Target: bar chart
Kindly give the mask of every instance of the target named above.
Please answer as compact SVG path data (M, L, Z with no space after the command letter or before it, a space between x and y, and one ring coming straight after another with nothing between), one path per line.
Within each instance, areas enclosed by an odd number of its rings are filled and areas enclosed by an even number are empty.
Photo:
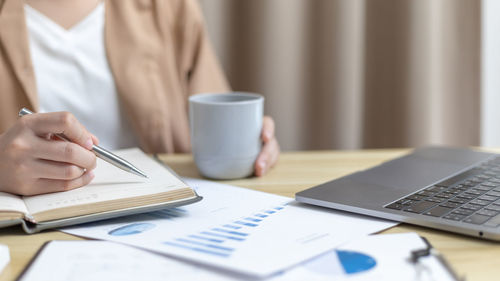
M173 239L163 242L164 245L179 248L187 251L191 251L219 257L228 258L237 250L239 245L247 240L256 229L269 218L286 208L286 204L263 209L248 216L245 216L230 222L217 226L205 229L204 230L181 237L177 237Z

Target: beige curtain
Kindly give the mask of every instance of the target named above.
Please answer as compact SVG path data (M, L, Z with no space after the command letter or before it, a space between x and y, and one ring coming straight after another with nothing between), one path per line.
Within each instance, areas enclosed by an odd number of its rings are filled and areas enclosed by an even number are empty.
M480 1L470 0L200 0L215 48L233 88L262 93L266 99L266 113L273 116L277 124L277 136L284 150L309 149L340 149L419 146L429 144L474 145L479 144L480 66Z

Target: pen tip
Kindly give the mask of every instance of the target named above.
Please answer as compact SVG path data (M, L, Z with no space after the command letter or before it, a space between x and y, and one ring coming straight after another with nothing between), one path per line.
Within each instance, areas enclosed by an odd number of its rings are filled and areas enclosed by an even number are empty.
M146 173L141 172L140 171L140 175L145 178L148 179L150 178L145 174Z
M129 168L129 171L138 176L142 176L141 177L149 179L149 178L145 173L138 169L134 167L133 166L130 170Z

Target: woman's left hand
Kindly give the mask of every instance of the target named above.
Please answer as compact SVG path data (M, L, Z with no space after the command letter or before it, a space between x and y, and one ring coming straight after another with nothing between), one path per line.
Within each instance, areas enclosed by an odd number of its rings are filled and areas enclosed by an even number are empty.
M278 142L275 136L275 124L273 120L270 116L264 116L261 137L263 144L262 149L260 153L255 162L255 175L260 177L267 173L276 163L279 157L280 149Z

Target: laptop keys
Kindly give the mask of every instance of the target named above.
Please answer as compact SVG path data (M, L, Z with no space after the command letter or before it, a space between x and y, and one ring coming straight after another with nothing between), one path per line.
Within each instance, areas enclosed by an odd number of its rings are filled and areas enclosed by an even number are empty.
M476 189L469 189L471 190L467 190L465 193L465 194L469 194L470 196L474 196L476 197L482 194L484 192Z
M412 205L405 209L405 211L415 213L421 213L426 210L438 204L439 203L427 201L421 201Z
M468 204L466 205L465 205L461 208L468 209L474 211L476 211L482 208L483 206L472 204Z
M460 205L462 205L468 202L469 201L471 200L463 198L456 197L451 199L447 202L451 202L458 203Z
M488 195L498 197L500 198L500 192L498 191L492 190L486 193L486 195Z
M489 220L484 224L484 226L496 228L497 227L500 225L500 214L497 215Z
M477 214L475 214L469 217L464 220L463 221L467 223L475 224L480 225L478 224L482 224L491 218L492 217L488 216Z
M498 213L498 211L491 210L485 209L483 209L477 212L476 213L476 214L483 215L491 217L497 215Z
M461 194L456 197L458 198L462 198L468 200L468 201L473 199L477 197L478 196L470 194L464 193Z
M455 195L448 193L444 192L445 193L436 194L438 195L434 196L438 198L449 199L455 196Z
M412 194L414 195L411 195L407 197L406 198L406 199L418 201L421 200L425 199L429 196L424 196L416 194Z
M444 218L449 220L460 221L466 217L468 215L464 215L459 213L454 212L449 214L448 214L443 217Z
M423 213L424 214L429 216L440 217L448 213L454 209L452 208L440 206L437 206Z
M393 203L391 204L386 206L386 208L388 208L398 210L402 210L405 206L399 203Z
M472 176L474 176L478 174L478 170L476 169L471 169L460 174L452 177L443 181L436 185L448 187L460 182Z
M500 206L495 204L492 204L488 206L487 205L486 209L495 211L500 212Z
M461 206L462 204L454 202L448 201L447 202L440 204L440 206L445 207L451 208L453 209Z
M461 208L454 210L453 213L459 214L465 216L463 217L468 216L474 213L474 211L473 210L462 208Z
M498 159L498 172L491 173L486 171L472 170L444 181L438 184L426 188L386 206L386 208L430 216L435 217L440 217L447 220L487 226L488 227L500 227L500 174L500 156Z
M427 188L424 190L430 192L434 193L438 193L443 191L447 189L448 189L448 187L442 186L432 186Z
M477 199L489 201L495 201L499 198L494 196L488 195L481 195L483 196L479 196Z
M490 204L492 202L488 201L479 199L475 199L471 201L470 200L470 204L478 205L481 206L485 206Z
M445 202L447 200L443 198L439 198L435 197L433 198L426 199L426 201L434 202L439 203Z

